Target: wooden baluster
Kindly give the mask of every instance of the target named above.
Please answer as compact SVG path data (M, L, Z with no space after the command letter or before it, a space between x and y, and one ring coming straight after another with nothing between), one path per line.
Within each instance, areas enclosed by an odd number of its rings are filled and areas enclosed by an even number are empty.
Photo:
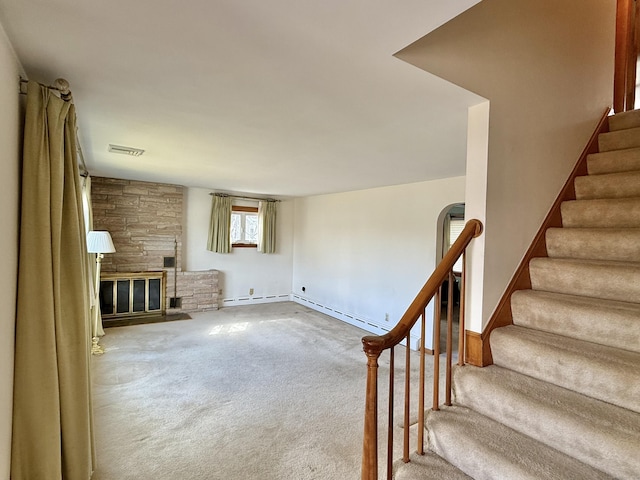
M630 68L635 68L635 58L630 66L632 45L634 37L633 30L635 23L634 19L635 5L635 0L617 0L616 21L615 58L614 83L614 112L619 113L628 110L633 109L633 105L626 105L627 98L627 94L630 88L635 88L635 85L628 85Z
M389 400L388 423L388 437L387 460L387 480L392 480L393 458L393 448L394 438L393 433L394 411L394 383L395 347L391 347L390 352L390 367L389 390Z
M378 395L377 381L378 361L381 352L371 352L365 351L367 358L367 377L366 398L362 466L362 480L377 480L378 476L378 447L377 443L378 429L377 401Z
M452 269L451 271L450 269L448 279L448 292L447 315L447 326L446 349L446 382L445 403L447 406L451 406L452 361L452 330L453 308L454 301L453 294L454 289L453 288L454 277Z
M462 256L462 269L460 293L459 322L458 358L458 366L465 366L465 306L466 284L466 249Z
M632 17L630 22L632 31L631 32L631 43L628 50L627 84L627 93L625 101L625 106L627 111L635 109L636 79L636 74L638 61L640 32L640 4L634 0L631 10Z
M441 300L442 284L440 286L435 297L434 333L434 339L433 337L434 347L433 349L434 353L433 388L433 401L432 410L436 411L439 410L439 366L440 344L440 322L441 308L440 304Z
M409 462L409 432L411 367L410 362L411 331L418 319L422 317L422 335L420 339L421 365L420 364L419 421L420 427L418 452L424 450L424 372L426 331L426 307L431 301L435 301L435 324L432 330L434 345L433 411L439 409L440 346L442 284L448 275L449 281L449 309L447 317L447 350L448 354L447 377L448 388L447 403L451 400L453 281L452 267L459 256L464 259L465 250L472 238L479 236L482 231L482 224L476 219L469 221L456 241L420 291L396 326L384 335L363 337L362 341L367 359L367 382L365 416L362 463L362 480L378 480L378 424L377 404L378 390L377 381L378 359L382 351L393 348L404 340L406 344L406 362L404 420L405 433L403 459ZM394 385L395 375L393 367L390 376L390 395L387 475L391 476L392 470L393 435ZM464 282L465 274L463 268L463 280L461 306L462 310L459 348L462 352L460 361L464 362ZM392 367L394 362L392 349Z
M405 463L409 462L409 449L410 409L410 334L410 330L406 337L406 342L405 355L406 359L405 366L405 393L404 416L404 431L403 460Z
M634 1L629 12L629 27L630 31L629 46L627 49L627 62L626 83L627 87L625 93L625 111L633 110L636 100L636 68L638 61L638 50L636 44L637 27L638 27L636 16L637 14L636 1Z
M426 310L423 310L421 317L421 327L420 350L420 371L418 417L418 419L417 454L424 455L424 431L425 409L425 358L426 354L425 347L425 342L426 330L425 323Z

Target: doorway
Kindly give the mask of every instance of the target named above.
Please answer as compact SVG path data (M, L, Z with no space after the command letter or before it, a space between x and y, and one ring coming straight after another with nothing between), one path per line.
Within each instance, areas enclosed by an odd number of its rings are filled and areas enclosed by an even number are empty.
M457 203L450 205L443 209L438 218L438 228L437 263L439 263L457 239L464 227L465 221L465 203ZM454 276L451 299L453 332L452 339L453 352L457 352L458 334L458 324L460 301L460 284L462 269L462 258L454 266L453 270ZM440 318L433 321L440 321L440 353L446 352L447 318L447 314L450 303L449 294L449 281L445 280L442 289L440 305Z

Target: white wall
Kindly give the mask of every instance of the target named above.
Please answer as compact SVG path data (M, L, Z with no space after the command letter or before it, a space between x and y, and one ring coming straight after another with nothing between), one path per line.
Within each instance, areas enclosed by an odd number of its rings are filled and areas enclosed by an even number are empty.
M479 209L486 208L484 260L482 306L482 318L470 318L469 328L479 332L489 319L515 270L607 106L611 105L612 97L616 2L597 0L484 0L400 52L398 57L490 100L488 157L485 192L477 191L483 198L466 197L467 211L480 201ZM486 133L486 124L479 122L478 128ZM469 182L483 180L467 175Z
M14 337L18 243L19 179L19 153L22 121L19 104L18 80L21 69L2 26L0 25L0 167L2 171L0 178L0 242L0 317L0 479L8 480L10 468L14 346Z
M486 207L489 129L490 102L486 101L468 109L467 155L466 178L474 180L467 182L465 193L466 202L465 207L465 214L468 219L474 218L480 220L486 226ZM484 291L485 247L486 237L484 233L473 240L468 250L466 280L466 329L478 332L482 331L482 324L484 301L483 295Z
M435 268L437 219L443 208L454 203L464 202L465 177L457 177L448 179L344 193L295 199L295 217L293 283L294 300L373 332L380 333L394 326Z
M198 188L186 188L185 202L186 202L183 238L185 266L185 270L199 270L216 269L220 271L220 287L222 291L220 306L288 300L291 289L291 279L293 252L293 200L278 202L277 221L277 252L273 254L264 254L257 252L255 248L237 248L228 254L220 254L211 252L206 249L211 208L211 190ZM253 295L248 294L253 287ZM237 204L250 204L244 201Z

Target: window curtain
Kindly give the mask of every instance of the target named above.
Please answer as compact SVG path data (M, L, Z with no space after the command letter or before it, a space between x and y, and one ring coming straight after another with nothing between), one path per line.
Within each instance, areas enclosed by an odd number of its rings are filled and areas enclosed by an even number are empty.
M55 96L48 89L29 81L24 134L20 239L15 346L15 364L11 480L57 479L72 480L89 480L95 461L92 428L90 378L90 331L88 299L87 256L80 183L76 158L76 119L74 105Z
M100 308L99 295L99 290L96 290L95 284L96 272L96 253L89 253L87 262L89 285L89 297L91 317L92 335L94 337L104 336L105 333L103 327ZM87 174L82 183L82 193L83 209L85 225L85 232L86 234L93 229L93 216L91 198L91 177Z
M208 250L218 253L231 253L230 229L231 223L232 198L228 196L213 195L209 233L207 246Z
M258 217L258 251L264 253L271 254L276 252L276 223L277 201L263 201L259 202Z

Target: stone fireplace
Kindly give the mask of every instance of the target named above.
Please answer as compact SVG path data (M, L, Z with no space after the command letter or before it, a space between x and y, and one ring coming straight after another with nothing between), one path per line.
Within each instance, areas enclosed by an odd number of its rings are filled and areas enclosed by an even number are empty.
M101 281L106 282L101 302L106 301L103 318L150 313L183 313L218 309L218 270L184 271L182 267L182 248L183 186L100 177L92 177L93 229L110 231L117 252L103 258ZM156 287L160 289L160 310L155 309L156 296L149 300L149 288L154 296Z

